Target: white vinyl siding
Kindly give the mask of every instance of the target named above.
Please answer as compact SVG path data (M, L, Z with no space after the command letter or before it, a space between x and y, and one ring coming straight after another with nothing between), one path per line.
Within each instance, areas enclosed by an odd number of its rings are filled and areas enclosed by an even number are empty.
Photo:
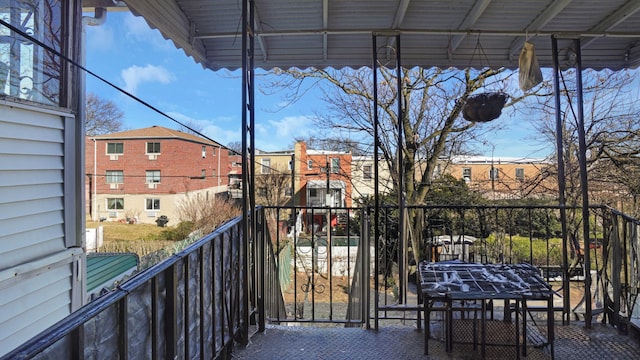
M19 104L0 100L0 287L4 296L0 297L0 356L50 326L82 305L82 281L75 276L83 274L73 268L83 269L80 227L84 208L75 206L83 200L79 177L80 168L76 166L82 158L77 149L76 121L68 114L59 111L37 109L31 105Z
M59 251L66 248L64 234L64 117L14 108L3 107L0 113L0 184L0 214L4 214L0 219L0 250L8 251L12 254L0 251L0 264L6 268L45 256L53 251ZM37 237L37 243L25 248L20 244L24 241L7 241L5 237L13 237L17 235L24 240L33 239L33 233L43 228L51 228L50 235ZM4 137L11 139L11 146L5 145Z

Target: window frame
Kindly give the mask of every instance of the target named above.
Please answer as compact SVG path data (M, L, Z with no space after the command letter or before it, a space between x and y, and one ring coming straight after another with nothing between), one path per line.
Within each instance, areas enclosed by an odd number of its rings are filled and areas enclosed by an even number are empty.
M0 95L49 106L69 107L68 99L65 94L69 75L65 68L67 63L59 56L2 26L0 30L0 36L10 39L0 45L0 66L4 77ZM67 37L58 37L51 34L64 34L71 31L64 3L51 0L40 0L31 2L23 1L14 1L5 6L2 15L3 20L23 28L32 36L60 53L65 54L70 45Z
M472 179L472 171L471 167L463 167L462 170L462 179L466 181L471 181Z
M261 174L270 174L271 172L271 163L270 158L262 158L261 161Z
M161 154L161 146L160 142L146 142L146 153L144 154L153 155L157 155ZM152 149L152 151L149 151L150 146L155 148L155 145L157 145L157 151L154 150L156 149Z
M331 158L330 161L330 172L334 174L338 174L340 171L340 158Z
M489 170L489 179L492 180L498 180L499 178L499 168L493 167L492 166Z
M109 155L123 155L124 153L124 142L107 142L106 145L106 154ZM115 147L114 152L111 152L110 148L111 146L109 145L113 145ZM118 144L121 149L120 148L120 152L118 152Z
M124 209L124 198L107 198L107 209L111 211L125 210ZM118 207L119 204L122 207Z
M523 168L515 168L515 176L516 180L523 181L525 178L525 169Z
M106 170L105 175L105 180L107 184L123 184L124 182L124 171L122 170ZM115 179L117 181L112 181Z
M161 171L159 170L146 170L145 173L145 183L148 184L154 183L156 184L161 183Z
M145 198L145 211L160 211L161 209L160 202L161 198ZM151 204L151 207L148 206ZM156 206L157 203L157 208Z
M369 181L373 179L373 166L371 165L363 165L362 170L362 179L365 181Z

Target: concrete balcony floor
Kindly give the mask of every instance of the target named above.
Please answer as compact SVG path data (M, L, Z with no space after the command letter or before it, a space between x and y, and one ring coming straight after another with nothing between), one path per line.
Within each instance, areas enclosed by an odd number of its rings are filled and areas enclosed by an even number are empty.
M412 326L383 326L377 331L358 328L281 326L269 325L264 333L254 334L247 347L235 349L232 359L290 359L294 360L332 359L481 359L480 351L467 344L454 344L452 353L445 352L443 341L432 338L429 342L429 355L423 355L424 333ZM605 360L603 359L640 359L640 343L634 338L621 334L615 329L607 325L593 324L592 329L586 329L583 322L573 322L569 325L556 324L555 349L555 359ZM516 359L515 347L495 346L487 346L486 359ZM521 359L551 359L548 347L535 347L530 344L527 348L527 356Z

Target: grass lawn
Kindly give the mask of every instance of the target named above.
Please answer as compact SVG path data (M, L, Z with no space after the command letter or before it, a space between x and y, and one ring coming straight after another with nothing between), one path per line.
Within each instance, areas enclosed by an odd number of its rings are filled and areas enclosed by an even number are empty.
M158 250L173 245L174 241L161 239L160 236L163 230L169 229L150 224L125 224L114 222L87 222L87 228L95 228L99 226L103 226L104 232L104 239L103 246L100 247L99 252L132 252L136 253L141 257Z

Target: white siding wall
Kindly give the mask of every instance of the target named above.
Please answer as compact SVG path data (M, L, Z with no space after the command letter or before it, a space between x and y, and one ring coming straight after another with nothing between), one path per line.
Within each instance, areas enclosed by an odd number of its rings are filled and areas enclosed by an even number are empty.
M76 170L73 166L75 155L68 143L75 126L69 114L52 111L37 110L29 106L0 101L0 356L64 317L81 304L74 299L82 280L83 251L81 247L72 246L81 243L74 231L70 233L68 218L75 219L75 211L67 205L76 195L68 190L77 184L65 184L65 179L74 179L68 175ZM65 187L69 194L65 200Z

